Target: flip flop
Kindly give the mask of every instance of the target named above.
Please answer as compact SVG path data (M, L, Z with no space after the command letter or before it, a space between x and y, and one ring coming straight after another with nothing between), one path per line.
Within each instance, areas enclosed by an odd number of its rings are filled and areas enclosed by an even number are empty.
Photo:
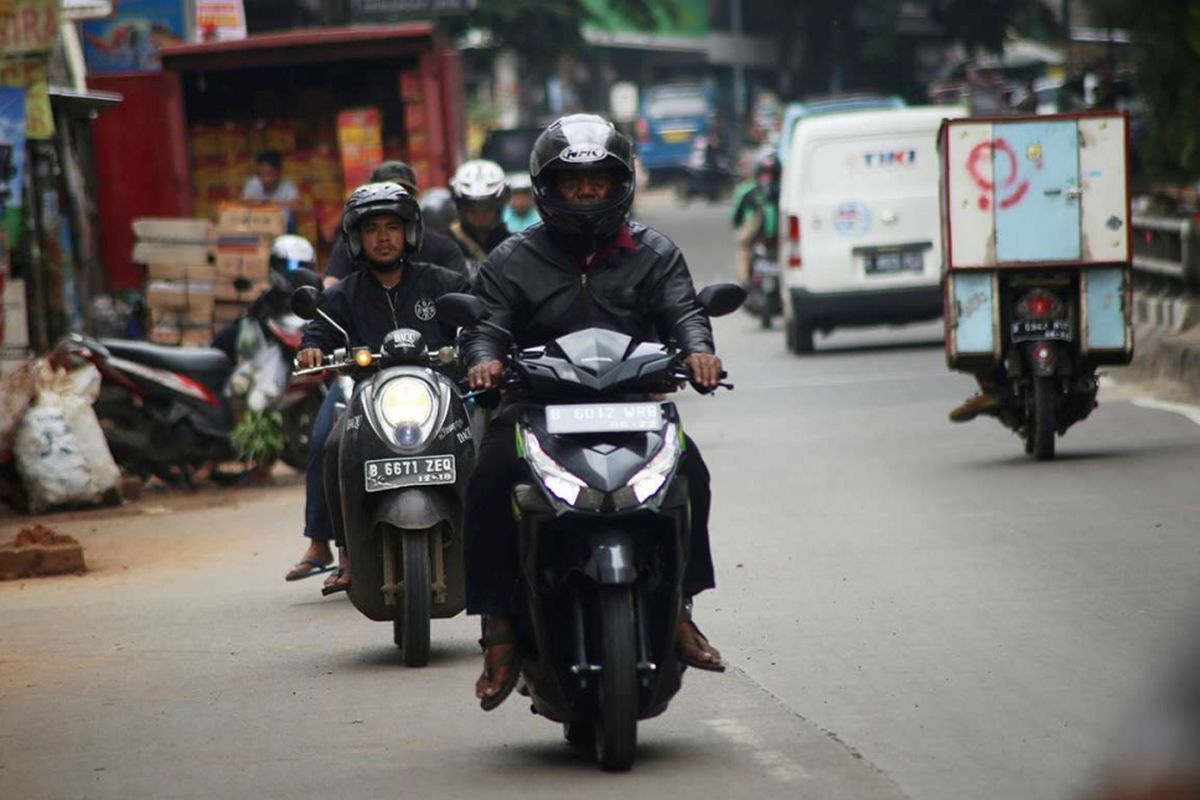
M690 646L696 649L708 650L710 643L693 621L690 620L695 634L692 638L676 641L676 654L679 661L688 666L701 670L721 673L725 672L726 667L723 661L705 661L685 654L680 648L681 644Z
M304 579L312 576L329 572L336 568L332 562L326 563L314 557L303 559L294 566L285 577L285 581L291 582Z
M322 587L321 592L323 596L327 596L341 592L347 591L350 587L350 581L340 584L328 585ZM348 577L349 568L338 567L336 570L336 577L341 579L344 575Z
M510 669L508 676L495 695L480 699L480 706L485 711L492 711L504 702L516 686L520 678L520 660L514 647L512 654L508 659L497 664L487 665L485 655L485 672L490 679L493 669L506 666ZM494 645L518 644L514 633L485 636L478 641L485 650Z

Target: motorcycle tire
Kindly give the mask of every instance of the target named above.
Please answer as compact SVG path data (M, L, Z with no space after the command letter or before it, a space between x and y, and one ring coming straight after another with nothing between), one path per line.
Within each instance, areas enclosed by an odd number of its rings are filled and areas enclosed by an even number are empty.
M313 424L323 401L323 397L320 392L314 392L307 397L283 411L283 430L285 445L280 459L290 467L300 472L306 471L309 445Z
M605 771L616 772L628 771L632 767L636 750L639 697L635 612L632 586L627 585L600 586L599 596L600 638L602 647L598 710L595 726L595 749L597 761Z
M394 642L399 647L404 665L411 667L422 667L428 664L430 649L430 630L432 595L430 574L429 535L427 531L399 531L403 581L402 607L397 619L393 621Z
M1034 379L1033 396L1033 415L1027 426L1027 450L1037 461L1048 461L1054 459L1056 430L1055 415L1055 399L1054 378L1049 376L1039 376Z

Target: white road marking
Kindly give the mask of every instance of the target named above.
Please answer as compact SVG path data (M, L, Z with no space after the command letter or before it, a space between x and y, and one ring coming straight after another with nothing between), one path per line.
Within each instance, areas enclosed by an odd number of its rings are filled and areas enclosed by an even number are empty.
M802 766L779 751L768 748L757 734L746 725L734 718L719 718L704 721L711 727L737 744L751 751L752 756L771 777L782 782L791 782L798 779L812 780L811 774Z
M1200 426L1200 406L1159 400L1147 397L1137 397L1129 401L1134 405L1141 407L1180 414L1194 423Z

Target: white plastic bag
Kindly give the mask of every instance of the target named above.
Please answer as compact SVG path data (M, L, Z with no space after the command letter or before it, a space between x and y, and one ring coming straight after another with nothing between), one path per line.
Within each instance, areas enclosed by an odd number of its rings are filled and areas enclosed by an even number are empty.
M73 434L67 420L62 397L52 392L43 392L24 416L18 428L14 445L14 457L29 499L30 511L36 513L62 504L92 502L100 499L92 490L91 476L77 440Z

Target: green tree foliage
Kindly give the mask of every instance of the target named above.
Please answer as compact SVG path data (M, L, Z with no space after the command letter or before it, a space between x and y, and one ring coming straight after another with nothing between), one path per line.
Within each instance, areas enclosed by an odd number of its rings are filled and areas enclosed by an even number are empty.
M488 31L498 45L515 49L526 59L535 63L551 63L564 53L572 51L584 45L582 26L595 18L582 0L479 0L476 11L456 24ZM656 15L662 13L673 19L675 12L673 0L608 0L611 8L647 31L653 31L657 26Z
M1175 0L1145 3L1141 0L1088 0L1095 20L1098 25L1129 30L1135 50L1137 90L1149 106L1145 134L1140 145L1141 162L1148 178L1180 183L1200 178L1200 0Z

